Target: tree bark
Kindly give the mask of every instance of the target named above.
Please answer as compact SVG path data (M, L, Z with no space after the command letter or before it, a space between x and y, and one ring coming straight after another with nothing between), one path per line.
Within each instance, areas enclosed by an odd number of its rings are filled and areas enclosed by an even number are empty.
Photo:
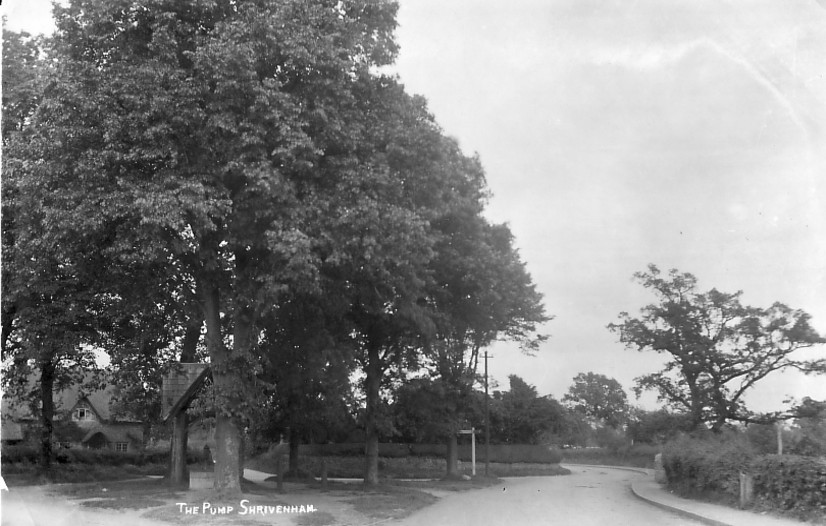
M54 407L53 392L54 388L55 370L54 362L50 358L40 362L40 370L41 374L40 381L41 417L40 452L40 464L42 470L47 470L51 468Z
M204 280L200 283L206 328L206 342L211 361L213 380L218 400L215 437L216 443L214 489L222 494L241 493L239 468L241 460L241 434L237 424L232 417L233 393L239 381L229 360L229 352L224 345L220 317L220 294L216 284L208 280Z
M296 426L291 425L289 431L289 450L288 473L294 477L300 475L299 454L299 434Z
M446 478L451 479L459 478L458 463L458 440L456 434L450 434L446 441L447 450L446 453Z
M365 472L364 481L365 485L372 486L378 485L379 480L378 467L378 455L379 451L378 434L378 410L381 373L379 347L375 342L371 341L368 345L365 386L366 390L365 435Z
M198 341L199 341L204 320L203 310L194 309L196 312L192 314L187 323L183 340L180 361L182 363L192 363L196 362L196 354Z
M242 437L238 427L232 418L219 412L216 418L216 428L215 435L216 445L214 483L214 489L223 495L237 494L241 492L240 477L239 469L242 456Z

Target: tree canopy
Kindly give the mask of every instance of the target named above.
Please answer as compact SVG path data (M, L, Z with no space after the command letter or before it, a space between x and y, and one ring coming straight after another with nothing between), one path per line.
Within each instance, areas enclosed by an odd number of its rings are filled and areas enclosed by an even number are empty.
M596 421L615 429L626 421L629 410L626 393L618 381L601 374L589 372L579 374L573 379L573 383L569 388L563 399L571 408Z
M643 351L653 351L667 356L664 370L639 377L635 391L656 390L661 401L690 414L694 428L706 423L719 430L727 421L750 421L759 420L744 404L743 397L746 392L769 374L786 369L794 369L812 374L826 371L826 359L806 359L797 352L826 342L811 326L809 314L778 303L762 308L743 305L740 300L742 292L726 293L713 289L705 293L697 291L697 279L692 275L672 268L665 277L655 265L649 265L648 270L634 275L639 283L655 295L657 302L642 308L640 318L621 313L619 322L608 326L628 348Z
M397 5L390 1L153 0L139 5L117 0L72 0L55 8L57 31L41 53L23 36L10 43L9 87L2 101L10 116L8 149L4 149L4 297L3 342L31 349L44 340L78 358L86 340L107 349L119 378L136 385L125 396L149 410L156 404L158 375L176 358L194 360L202 326L216 402L216 489L238 492L243 431L265 400L289 407L294 415L323 397L341 399L340 392L324 382L342 383L357 362L365 380L367 444L376 440L378 394L391 372L417 368L436 342L460 342L461 360L502 335L535 349L537 325L548 319L506 227L482 220L486 191L481 163L444 135L421 97L410 96L397 80L380 72L398 52L393 37ZM315 317L302 328L296 328L296 317ZM335 306L323 305L325 295L336 298ZM38 55L47 59L35 69L31 64ZM312 388L292 389L304 379ZM324 322L335 315L337 326Z

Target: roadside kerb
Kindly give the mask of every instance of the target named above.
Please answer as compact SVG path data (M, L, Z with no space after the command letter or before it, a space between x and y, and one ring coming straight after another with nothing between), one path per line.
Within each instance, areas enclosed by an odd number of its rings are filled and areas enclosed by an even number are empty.
M649 504L684 517L712 526L734 526L734 525L716 520L681 508L664 503L644 494L639 488L639 483L648 481L635 481L630 484L631 492L638 498Z
M798 525L802 523L793 519L760 514L749 511L687 499L680 498L670 493L653 479L654 471L649 469L617 466L574 464L566 464L569 468L575 466L600 469L616 469L634 472L647 475L645 479L630 482L629 489L633 495L647 503L688 519L712 526L769 526Z
M632 481L629 487L632 493L638 498L661 509L674 513L680 516L701 522L710 526L734 526L734 525L716 520L684 509L676 506L673 506L657 500L649 495L644 495L640 489L639 484L648 483L654 484L653 480L646 480L642 481ZM585 464L567 464L567 468L575 466L600 469L612 469L628 471L653 477L655 471L651 469L620 466L592 465ZM657 491L665 491L660 488Z

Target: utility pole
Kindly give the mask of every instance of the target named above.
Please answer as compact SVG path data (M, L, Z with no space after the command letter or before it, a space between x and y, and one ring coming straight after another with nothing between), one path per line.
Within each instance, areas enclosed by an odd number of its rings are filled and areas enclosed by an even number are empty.
M488 359L493 357L488 355L487 351L484 352L485 372L485 451L485 476L489 477L490 457L490 409L488 383Z

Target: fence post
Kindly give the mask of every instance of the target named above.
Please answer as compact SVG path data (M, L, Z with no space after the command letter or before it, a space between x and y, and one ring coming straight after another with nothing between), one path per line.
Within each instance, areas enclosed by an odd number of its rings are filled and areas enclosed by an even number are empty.
M752 475L740 472L739 476L740 486L740 508L743 509L750 505L753 499L753 479Z

